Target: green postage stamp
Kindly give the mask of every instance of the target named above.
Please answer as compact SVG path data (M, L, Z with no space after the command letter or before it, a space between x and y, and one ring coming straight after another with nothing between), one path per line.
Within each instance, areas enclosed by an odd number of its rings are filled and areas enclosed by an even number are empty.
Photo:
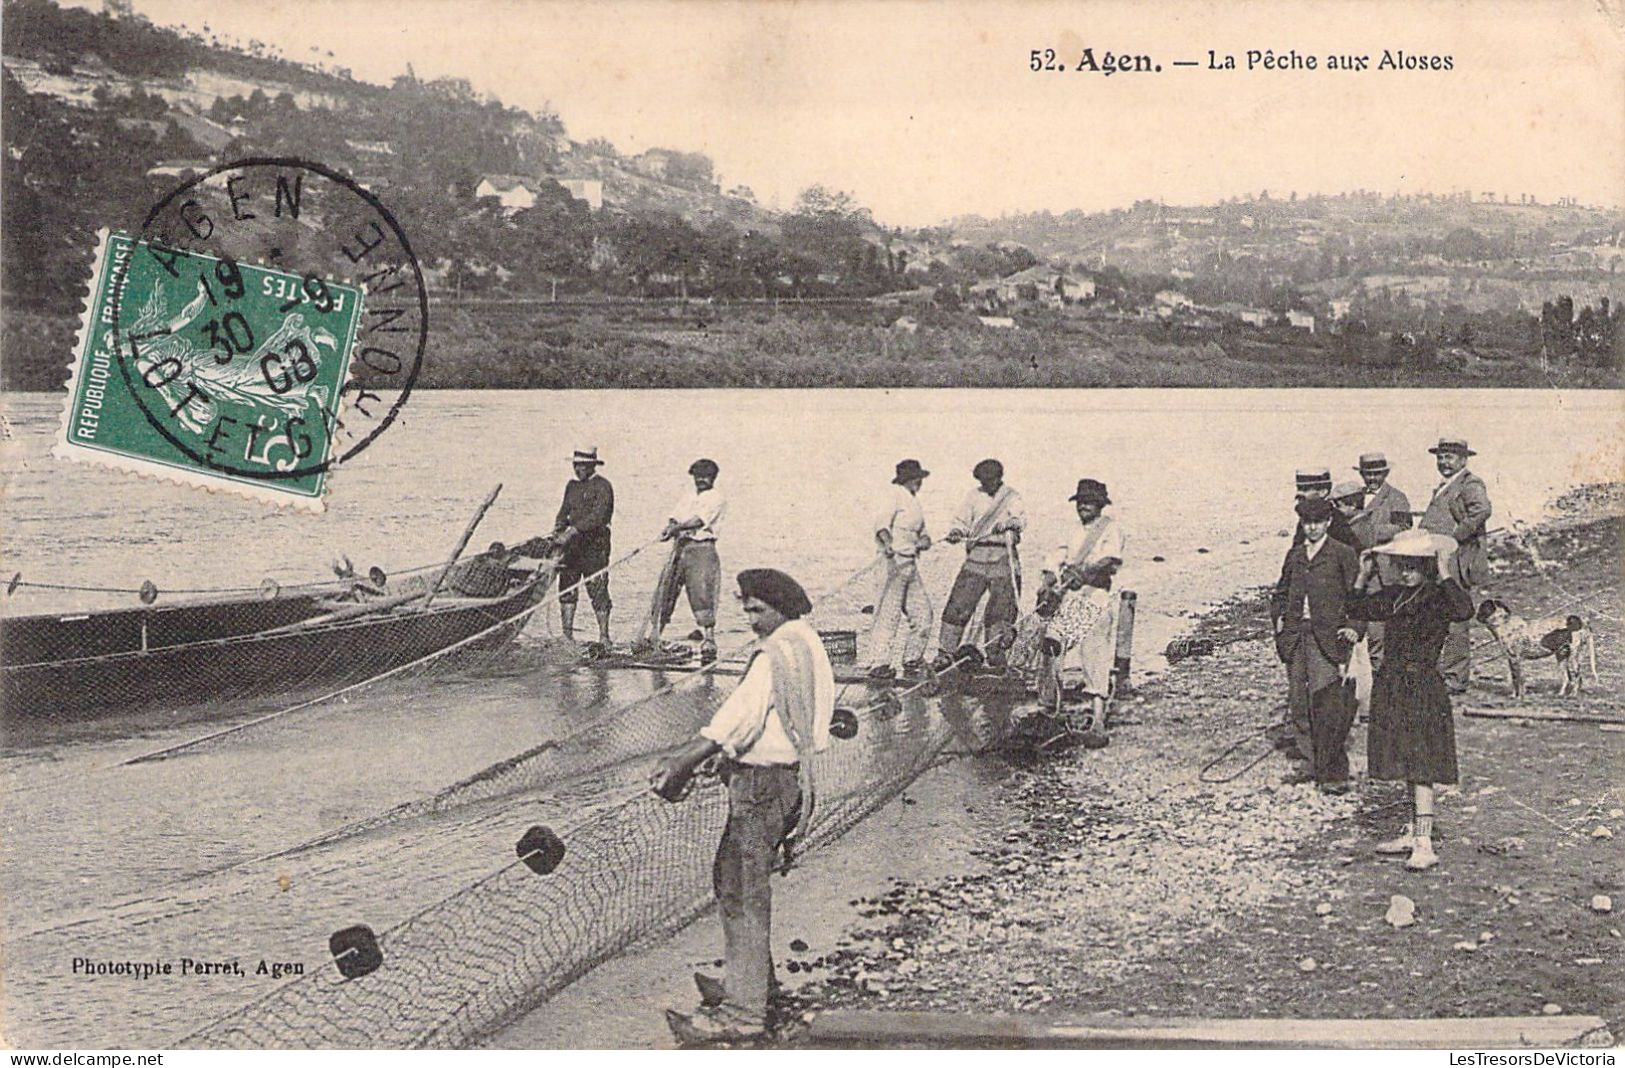
M159 244L107 231L102 232L70 374L64 417L54 454L190 484L222 488L276 503L319 509L341 422L340 404L363 306L360 287Z

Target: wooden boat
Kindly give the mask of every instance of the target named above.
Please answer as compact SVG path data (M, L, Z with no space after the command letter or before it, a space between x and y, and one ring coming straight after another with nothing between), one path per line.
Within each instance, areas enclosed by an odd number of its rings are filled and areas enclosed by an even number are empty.
M149 606L83 614L21 616L0 620L3 715L8 722L86 719L129 707L161 703L169 707L288 692L310 684L332 685L360 681L456 646L448 656L491 652L512 640L551 585L552 567L545 565L536 571L491 564L484 554L452 567L448 582L436 583L437 570L378 589L369 584L355 601L356 587L337 584L309 592Z

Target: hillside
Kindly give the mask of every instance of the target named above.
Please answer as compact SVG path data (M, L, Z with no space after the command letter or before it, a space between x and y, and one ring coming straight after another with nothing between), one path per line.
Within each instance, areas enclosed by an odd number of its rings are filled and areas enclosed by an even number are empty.
M813 185L787 213L766 212L745 187L725 188L704 153L659 147L628 158L602 137L573 138L557 115L508 107L456 77L421 81L408 70L386 86L358 81L342 67L275 56L263 45L159 28L140 18L59 8L50 0L4 0L0 251L7 316L0 342L0 384L12 389L58 388L95 231L137 228L144 213L185 177L243 156L299 156L347 173L381 197L411 237L436 306L446 312L479 304L528 309L441 340L433 385L822 384L914 385L925 371L996 385L1035 378L1060 383L1280 384L1287 380L1264 365L1294 366L1294 382L1358 383L1374 368L1422 378L1456 370L1494 382L1521 382L1572 361L1577 384L1611 384L1620 356L1625 215L1570 204L1490 203L1458 197L1268 197L1185 208L1143 201L1124 211L960 218L951 226L909 231L883 226L848 194ZM831 298L881 333L841 339L842 354L795 348L763 370L741 371L760 339L719 328L760 304L808 322L805 336L823 336ZM673 352L661 330L638 333L645 305L671 298L685 319L693 297L717 308L697 317L714 341L687 348L675 377L654 365ZM930 369L894 360L891 327L912 332L918 321L937 322L944 359ZM590 307L620 328L577 332L562 346L539 306L557 301ZM987 329L1032 332L1016 346L981 336ZM792 364L850 356L844 370Z

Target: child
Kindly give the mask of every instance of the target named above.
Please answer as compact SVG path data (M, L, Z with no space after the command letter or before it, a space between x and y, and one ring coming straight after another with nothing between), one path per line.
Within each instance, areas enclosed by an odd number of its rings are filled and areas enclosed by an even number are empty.
M1349 611L1352 618L1385 623L1385 654L1373 684L1368 742L1369 773L1372 779L1410 782L1413 795L1413 818L1399 836L1376 846L1377 853L1409 855L1405 867L1417 872L1438 864L1432 841L1435 786L1457 783L1458 773L1452 711L1445 682L1438 668L1439 655L1451 625L1471 619L1474 607L1470 596L1452 576L1451 563L1457 544L1449 537L1410 529L1365 554ZM1392 557L1397 584L1383 588L1374 553Z

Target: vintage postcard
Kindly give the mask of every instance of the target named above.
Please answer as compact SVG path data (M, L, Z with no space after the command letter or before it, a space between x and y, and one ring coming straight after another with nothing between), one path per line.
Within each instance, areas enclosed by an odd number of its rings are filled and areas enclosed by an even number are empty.
M1621 624L1625 481L1625 14L1591 0L1030 2L425 0L2 0L0 699L0 1040L18 1050L767 1048L1428 1049L1565 1051L1569 1063L1609 1065L1625 1028L1625 628Z

